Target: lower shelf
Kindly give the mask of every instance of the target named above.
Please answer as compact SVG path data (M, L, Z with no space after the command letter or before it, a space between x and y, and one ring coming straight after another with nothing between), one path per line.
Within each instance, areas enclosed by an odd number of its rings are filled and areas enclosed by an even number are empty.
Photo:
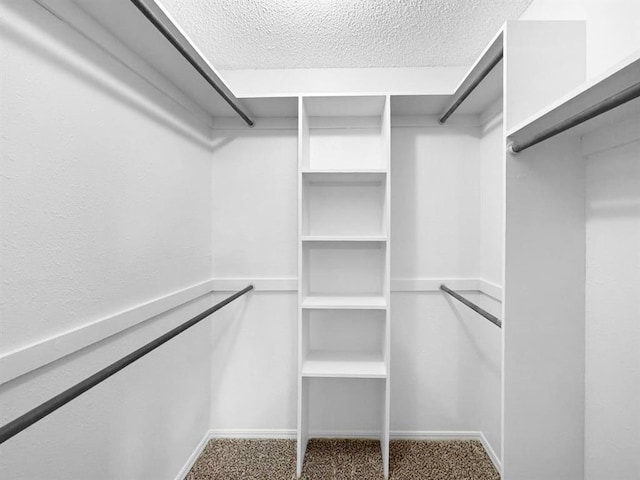
M386 309L387 303L383 296L372 296L308 296L303 299L302 304L302 309Z
M304 361L302 367L301 376L306 377L354 378L387 378L387 369L383 358L378 354L362 353L340 352L310 352Z

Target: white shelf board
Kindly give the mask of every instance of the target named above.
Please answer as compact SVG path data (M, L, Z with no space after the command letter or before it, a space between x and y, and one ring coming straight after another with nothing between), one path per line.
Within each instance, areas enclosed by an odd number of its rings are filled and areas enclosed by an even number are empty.
M460 105L453 114L475 114L482 113L486 108L494 103L498 97L502 96L503 84L503 61L500 61ZM461 81L455 90L450 101L452 102L460 96L478 77L481 71L489 65L498 53L504 49L504 25L496 34L486 47ZM441 113L448 108L448 104Z
M232 117L237 115L227 103L149 21L144 16L129 0L73 0L74 4L92 17L129 49L150 65L202 108L206 112L213 117L218 116ZM202 69L214 78L222 89L230 98L235 99L234 95L229 89L216 70L160 4L154 0L145 0L145 4L161 21L181 43Z
M343 170L329 169L320 170L316 169L305 169L301 171L304 181L311 183L320 183L343 182L351 183L356 182L368 182L385 183L387 171L382 169Z
M633 55L629 57L615 67L588 81L568 94L543 109L507 132L508 141L518 143L535 135L558 123L579 113L591 106L637 83L640 79L640 50ZM565 133L575 135L583 135L598 128L617 122L629 116L640 112L640 99L636 99L573 128Z
M382 295L378 296L368 295L366 296L308 296L303 299L302 304L302 309L374 309L383 310L387 308L387 301Z
M319 352L310 352L302 364L301 376L306 377L352 378L386 378L387 374L387 369L381 354L349 352L333 352L321 351Z
M384 235L361 235L355 236L347 235L343 236L339 235L303 235L300 239L304 242L386 242L388 238Z
M467 87L476 78L479 73L503 47L503 28L494 37L469 70L455 89L448 95L437 94L433 95L428 94L410 95L391 95L391 112L392 116L441 115L447 110L449 106ZM450 118L456 115L478 115L483 113L501 97L503 92L503 63L501 60L459 106Z
M310 117L364 117L381 116L384 110L385 100L385 96L358 95L356 96L313 96L303 97L306 113Z
M72 10L77 9L86 14L98 23L128 49L158 72L212 117L221 118L240 118L237 114L216 92L129 0L42 0L46 5L55 8L56 13L64 15L70 23L81 21L79 17ZM217 80L218 84L227 95L245 107L251 118L274 117L297 117L298 99L294 97L263 98L259 97L236 97L220 75L163 7L156 0L145 0L145 4L180 41L191 56L195 58L199 66ZM101 39L93 38L100 44Z
M255 118L268 118L272 117L285 118L297 117L298 113L298 101L297 97L238 97L240 101L252 114Z
M385 175L388 171L385 169L316 169L306 168L301 170L303 175L326 174L374 174Z

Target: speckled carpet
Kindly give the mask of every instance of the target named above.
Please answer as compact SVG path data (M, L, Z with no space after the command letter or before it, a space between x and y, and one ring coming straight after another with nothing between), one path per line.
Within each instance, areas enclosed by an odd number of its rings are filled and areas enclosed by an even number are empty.
M397 440L390 443L390 480L500 480L499 476L480 442L471 440L425 441L411 441ZM296 445L294 440L257 440L218 439L210 441L184 480L295 480L295 465ZM313 439L308 443L301 480L383 480L379 442L371 440Z

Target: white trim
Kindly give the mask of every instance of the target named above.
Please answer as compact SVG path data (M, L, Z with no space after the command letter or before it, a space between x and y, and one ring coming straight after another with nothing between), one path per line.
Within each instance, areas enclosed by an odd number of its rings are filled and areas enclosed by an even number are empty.
M209 432L209 439L233 438L244 439L296 439L296 429L211 429Z
M462 291L478 291L499 301L502 299L502 286L496 284L480 278L396 278L391 280L393 292L434 292L439 291L440 284L446 284L449 288Z
M474 440L479 440L492 452L490 456L495 454L481 431L396 431L390 430L390 438L394 440ZM209 439L222 438L267 439L296 439L296 429L211 429L209 432ZM321 431L310 431L309 438L380 438L380 431L376 430L319 430Z
M75 352L134 326L209 293L212 291L212 280L203 282L123 311L74 328L0 354L0 385Z
M175 480L183 480L191 469L206 447L211 437L210 431L207 431L183 466L178 473L175 478Z
M502 287L492 282L478 278L393 278L391 282L391 292L438 292L440 284L444 283L454 290L467 291L479 291L499 301L502 297ZM240 277L236 278L216 278L212 280L212 290L221 292L236 291L252 283L257 291L272 291L295 292L298 287L296 277L271 278L267 277L259 278Z
M467 291L470 290L479 290L479 280L475 278L393 278L391 281L391 290L395 292L432 291L438 291L441 284L446 284L450 289Z
M247 277L245 278L216 278L212 280L213 290L217 292L219 291L224 292L240 290L249 284L253 284L256 291L287 291L296 292L298 288L296 277L268 278L253 278Z
M475 431L391 431L391 436L393 440L479 440L480 438L481 432Z
M0 385L125 330L158 315L212 292L226 292L239 290L252 283L257 291L278 292L297 292L297 280L294 276L281 278L220 278L209 280L117 313L14 349L10 351L0 353ZM499 301L503 293L501 287L485 280L473 278L421 278L413 279L401 278L392 280L392 292L438 292L440 283L445 283L452 289L464 291L479 291Z
M322 430L318 431L309 431L309 439L315 438L328 439L380 439L382 433L378 430L355 430L349 431Z
M503 290L501 285L496 284L487 280L479 279L478 281L479 283L478 290L485 294L485 295L489 296L498 301L502 301Z
M213 121L213 127L214 135L227 131L234 131L241 130L248 133L258 130L286 130L297 131L297 117L272 117L253 117L254 124L252 128L247 130L247 125L242 118L228 117L216 117Z
M475 440L480 441L495 468L502 474L502 463L482 431L390 431L390 440ZM235 439L296 439L296 429L211 429L205 438L210 439L222 439L226 438ZM373 438L377 439L381 436L379 431L365 430L367 431L322 431L310 432L309 438ZM191 457L197 457L204 447L199 446ZM194 462L190 459L190 463L189 470ZM186 475L188 469L183 473ZM202 440L206 444L205 439Z
M481 443L482 442L483 446L494 466L501 476L503 472L502 467L502 463L498 456L486 437L483 432L479 432L480 438Z
M394 128L442 128L440 129L446 128L444 125L439 122L439 115L392 115L391 120L391 127ZM455 127L481 127L481 121L479 115L457 115L456 117L452 117L447 123L447 128Z

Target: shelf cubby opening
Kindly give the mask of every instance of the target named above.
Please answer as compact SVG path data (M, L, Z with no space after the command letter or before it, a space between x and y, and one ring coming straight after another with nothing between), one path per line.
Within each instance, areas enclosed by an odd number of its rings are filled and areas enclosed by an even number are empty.
M383 416L385 383L385 379L355 378L307 378L309 385L309 434L310 438L330 435L335 437L356 438L379 436L382 429L381 420Z
M359 361L366 359L371 359L379 362L383 361L385 327L385 312L381 310L307 310L303 312L303 353L304 359L322 358L329 360L348 362L349 358Z
M302 252L303 256L303 265L302 280L303 296L330 296L343 297L348 296L363 297L383 296L386 248L385 243L367 242L316 242L304 244Z
M308 97L304 99L304 111L307 120L304 124L306 128L302 134L306 139L302 153L302 169L335 169L340 170L387 169L382 131L385 96L364 96L362 97Z
M364 236L383 237L387 234L384 227L385 221L386 181L385 173L358 173L340 174L324 173L324 174L303 175L303 218L302 233L306 236Z

